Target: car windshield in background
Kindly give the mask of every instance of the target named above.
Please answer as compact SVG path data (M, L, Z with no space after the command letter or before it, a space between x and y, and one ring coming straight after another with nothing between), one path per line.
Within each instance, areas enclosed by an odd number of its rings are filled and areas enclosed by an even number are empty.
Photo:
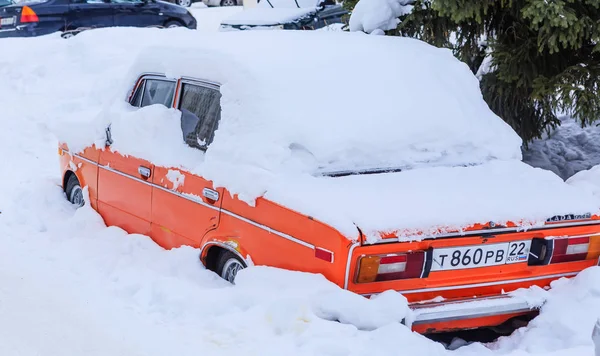
M13 4L11 0L0 0L0 7L7 6Z

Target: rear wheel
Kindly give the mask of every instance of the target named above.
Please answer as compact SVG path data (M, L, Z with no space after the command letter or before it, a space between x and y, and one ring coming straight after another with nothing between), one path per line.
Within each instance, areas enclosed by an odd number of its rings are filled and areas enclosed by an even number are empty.
M237 1L235 0L221 0L220 6L235 6L237 5Z
M235 279L238 272L246 267L245 263L236 255L230 251L225 250L221 253L217 262L216 271L222 278L230 282L230 283L235 284Z
M65 192L68 200L73 204L79 207L83 206L85 202L83 195L83 191L79 182L75 174L71 174L67 181L65 188Z

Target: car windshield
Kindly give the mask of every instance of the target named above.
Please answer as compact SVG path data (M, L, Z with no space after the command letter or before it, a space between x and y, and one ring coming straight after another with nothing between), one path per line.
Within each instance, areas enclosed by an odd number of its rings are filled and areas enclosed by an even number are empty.
M0 0L0 7L7 6L12 4L14 3L10 0Z

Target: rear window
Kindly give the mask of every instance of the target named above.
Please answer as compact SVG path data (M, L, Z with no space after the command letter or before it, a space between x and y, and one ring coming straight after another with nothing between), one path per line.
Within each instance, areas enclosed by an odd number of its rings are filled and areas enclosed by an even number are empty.
M212 141L220 119L221 115L220 99L221 95L218 89L199 85L184 83L182 86L182 91L179 109L182 111L182 126L186 143L193 147L205 150Z

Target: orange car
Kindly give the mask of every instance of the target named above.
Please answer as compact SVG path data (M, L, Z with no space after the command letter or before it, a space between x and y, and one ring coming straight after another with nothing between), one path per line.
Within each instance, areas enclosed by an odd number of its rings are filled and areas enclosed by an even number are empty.
M112 136L108 129L106 147L90 146L80 152L70 152L66 143L60 143L59 150L64 190L71 203L84 205L83 186L89 189L89 203L103 218L106 224L119 226L128 232L148 235L160 246L170 249L185 245L199 249L202 264L232 283L238 271L253 264L321 274L339 286L366 297L389 289L401 292L408 300L414 312L413 320L405 321L415 330L422 333L500 325L512 318L528 316L536 311L524 301L504 293L536 285L546 287L557 278L574 276L587 267L598 265L600 253L600 218L595 213L549 217L544 224L524 228L520 222L496 223L479 223L462 230L446 229L430 236L430 230L412 231L413 238L403 238L400 231L383 231L377 239L364 233L358 223L355 236L349 236L316 217L264 196L257 198L253 206L204 177L181 169L159 165L140 157L122 154L111 148ZM181 125L186 143L199 150L206 150L215 137L221 114L219 85L208 81L186 78L168 78L160 74L140 75L129 96L129 104L139 108L157 104L180 110L183 114ZM473 202L486 197L472 196Z

